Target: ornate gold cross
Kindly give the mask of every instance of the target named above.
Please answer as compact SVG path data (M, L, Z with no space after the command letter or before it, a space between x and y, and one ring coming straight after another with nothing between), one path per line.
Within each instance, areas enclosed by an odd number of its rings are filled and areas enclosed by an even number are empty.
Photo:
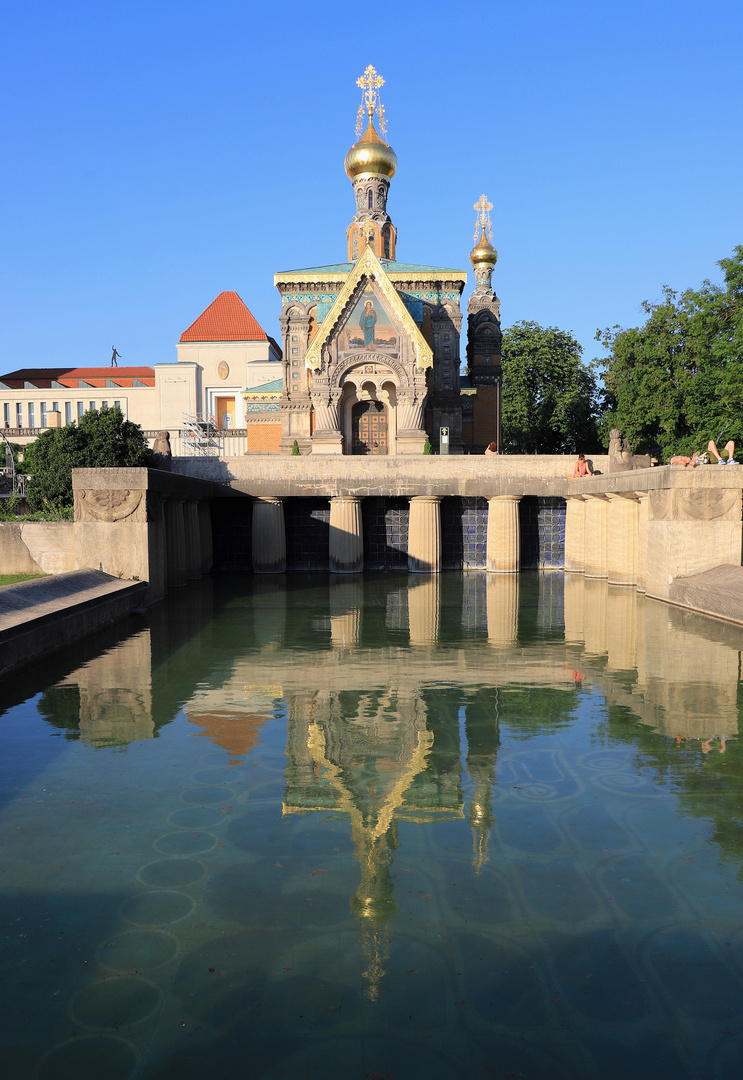
M383 107L378 92L385 80L377 73L373 65L368 65L363 74L357 81L357 85L362 89L362 99L357 116L356 133L357 137L361 137L363 120L365 112L370 121L376 108L381 134L386 134L386 124Z
M490 212L493 208L493 204L487 200L486 194L482 194L480 198L473 206L477 213L476 224L474 239L476 243L480 232L481 225L492 243L492 228L490 218Z

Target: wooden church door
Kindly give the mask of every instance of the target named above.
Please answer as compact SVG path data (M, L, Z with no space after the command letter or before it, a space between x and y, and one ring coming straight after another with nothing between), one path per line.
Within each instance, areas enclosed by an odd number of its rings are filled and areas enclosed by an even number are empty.
M352 419L353 444L352 451L354 455L388 455L388 432L387 411L385 405L377 401L358 402L353 406Z

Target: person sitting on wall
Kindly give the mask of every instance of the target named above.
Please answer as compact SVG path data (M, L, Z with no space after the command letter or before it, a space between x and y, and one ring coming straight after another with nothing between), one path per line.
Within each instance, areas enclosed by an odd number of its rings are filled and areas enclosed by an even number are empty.
M497 446L495 442L491 441L484 451L484 455L497 455L498 453Z
M568 474L568 478L579 478L588 475L593 475L593 469L590 463L586 459L584 454L580 453L575 464L574 470L572 474Z
M722 453L718 450L714 440L710 440L708 444L708 453L712 464L736 464L734 457L735 444L733 440L728 440Z

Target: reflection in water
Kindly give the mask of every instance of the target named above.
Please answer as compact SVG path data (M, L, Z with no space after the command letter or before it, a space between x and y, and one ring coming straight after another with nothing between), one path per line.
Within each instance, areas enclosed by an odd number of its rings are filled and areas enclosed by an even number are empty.
M735 1048L719 1031L721 1010L743 1007L739 913L743 848L740 814L739 665L743 633L581 576L470 574L421 577L256 579L207 595L188 613L181 598L152 609L151 626L90 661L41 694L39 713L79 741L65 746L100 804L127 786L121 756L104 751L130 745L143 774L139 804L128 807L133 864L90 953L98 957L100 982L68 987L70 1021L38 1074L44 1080L70 1040L95 1029L153 1063L147 1076L237 1075L232 1061L246 1023L252 1023L256 1075L419 1075L397 1055L405 1045L426 1076L523 1075L736 1075ZM45 895L67 862L64 853L22 849L21 799L8 816L9 859L20 893ZM71 799L58 828L109 859L127 854L118 824L86 818ZM110 862L61 881L84 908L87 894L110 890ZM36 795L76 773L61 768L37 784ZM364 1031L377 1051L344 1050ZM646 1051L664 1031L661 1065ZM696 987L716 1003L702 1017ZM95 1025L79 1020L81 1002L95 1013ZM172 1037L182 1023L190 1041L187 1050Z

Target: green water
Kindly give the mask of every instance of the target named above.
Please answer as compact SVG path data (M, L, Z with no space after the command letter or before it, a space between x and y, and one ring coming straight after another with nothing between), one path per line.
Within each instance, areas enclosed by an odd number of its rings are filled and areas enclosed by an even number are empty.
M367 576L363 581L315 575L259 579L215 578L173 595L147 615L0 688L2 995L0 1070L4 1080L121 1080L138 1077L376 1080L418 1078L738 1078L743 1070L743 752L739 731L741 631L575 576L526 574L514 579L472 574Z

